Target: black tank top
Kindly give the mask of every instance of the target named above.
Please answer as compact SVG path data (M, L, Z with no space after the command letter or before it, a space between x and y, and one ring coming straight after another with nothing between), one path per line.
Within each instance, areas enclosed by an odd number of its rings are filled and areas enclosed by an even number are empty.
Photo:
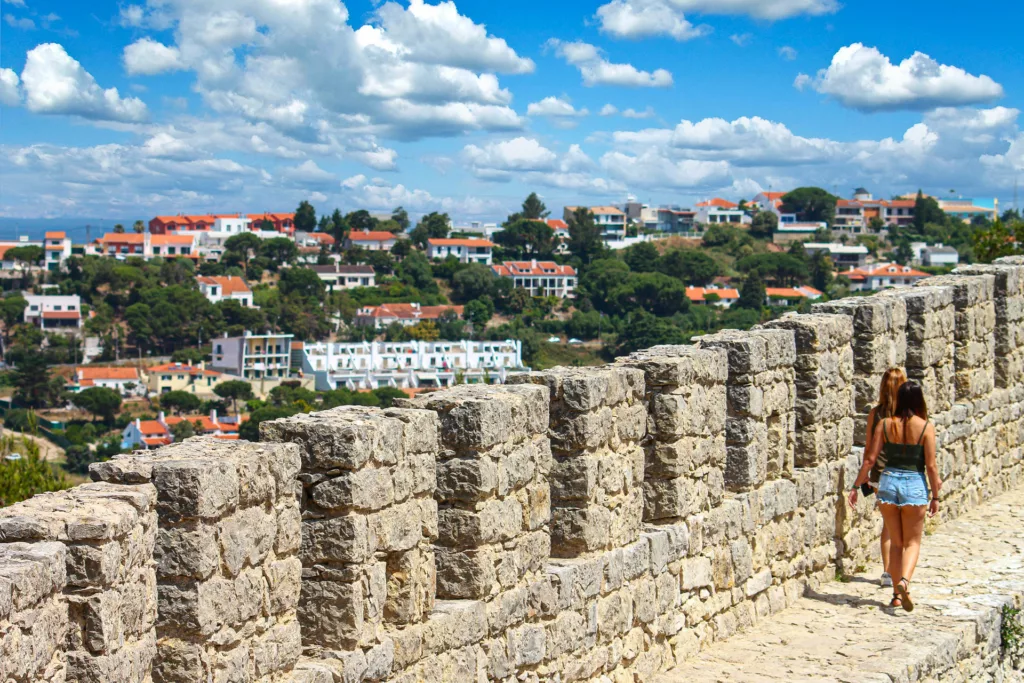
M884 420L882 425L884 441L882 452L885 457L886 469L925 472L925 459L923 441L929 422L926 421L917 444L910 444L891 442L888 438L886 426Z

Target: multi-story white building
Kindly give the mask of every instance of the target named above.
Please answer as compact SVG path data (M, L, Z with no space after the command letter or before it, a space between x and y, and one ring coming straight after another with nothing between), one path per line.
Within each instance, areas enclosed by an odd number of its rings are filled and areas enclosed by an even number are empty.
M314 265L310 267L329 288L348 289L363 287L376 287L374 267L366 265L343 265L335 263L327 265Z
M253 334L247 331L243 337L226 337L212 339L212 369L241 377L249 381L267 378L284 378L289 375L292 334Z
M211 303L217 303L224 300L237 300L243 307L250 308L255 307L253 300L253 293L244 279L237 276L199 276L197 279L200 290Z
M587 208L594 215L595 223L601 228L603 240L607 241L624 239L626 235L627 216L625 212L613 206L592 206ZM566 206L563 212L563 219L568 223L572 216L579 207L573 206Z
M695 222L706 226L715 225L730 225L737 227L748 225L753 221L745 210L725 207L715 204L705 202L697 206L695 214Z
M314 376L317 390L331 390L342 387L354 390L393 387L408 389L426 387L450 386L455 383L503 383L509 374L526 372L530 369L523 367L521 342L516 340L476 342L464 340L457 341L415 342L305 343L302 350L302 369L304 374Z
M61 270L65 261L72 255L72 244L65 232L59 231L46 232L44 238L45 262L45 266L49 271L54 272Z
M348 234L344 243L344 248L360 247L366 250L375 251L390 251L399 239L406 239L403 237L399 237L397 234L385 231L353 231Z
M81 329L83 325L81 307L81 298L77 295L41 295L23 294L27 304L23 314L24 323L34 325L45 331L68 332L76 332Z
M488 240L478 239L429 239L427 252L428 258L443 260L451 256L457 258L460 263L478 263L486 265L490 265L492 261L492 250L495 245Z
M90 248L91 253L102 256L108 256L123 260L131 256L135 256L147 259L156 257L173 258L182 257L197 260L200 255L198 246L199 232L181 232L160 234L142 233L108 233L97 240Z
M864 266L870 251L863 245L844 245L840 243L822 243L810 242L804 244L805 251L809 256L819 252L827 252L832 261L839 270L845 270L850 267L859 268Z
M566 265L560 265L554 262L534 260L530 261L507 261L502 264L492 265L492 271L499 277L511 279L514 287L524 288L533 296L555 296L561 298L565 298L572 295L575 289L577 281L577 274L573 267Z

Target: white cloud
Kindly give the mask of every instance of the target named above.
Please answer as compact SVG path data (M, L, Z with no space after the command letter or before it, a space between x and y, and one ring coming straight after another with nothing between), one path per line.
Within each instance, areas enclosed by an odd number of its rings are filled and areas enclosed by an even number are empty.
M601 165L608 174L632 187L637 186L648 188L672 189L679 190L685 189L696 190L702 188L715 187L730 182L730 165L724 161L702 161L691 159L673 159L652 147L634 155L614 151L604 154L601 159Z
M126 70L129 75L152 75L180 69L184 67L179 49L170 47L149 38L143 38L125 47L123 55L123 59Z
M318 191L313 191L308 194L309 201L314 202L324 202L329 198L324 194Z
M3 3L18 7L24 8L26 6L24 0L3 0Z
M16 72L8 68L0 68L0 104L11 107L19 105L22 97L20 85L20 80Z
M618 108L609 103L604 105L601 109L599 113L600 116L615 116L618 112Z
M669 87L674 83L671 72L660 68L650 72L639 70L630 64L612 63L603 57L602 52L594 45L579 41L566 43L557 39L549 39L547 46L556 50L557 54L579 69L585 86L608 85L634 87Z
M26 30L32 30L36 28L35 23L32 19L25 17L18 18L9 13L4 15L4 20L10 27Z
M646 119L655 117L655 112L652 107L649 106L642 111L638 111L632 108L628 108L621 113L624 118L635 119Z
M596 14L602 31L618 37L635 39L659 35L668 35L681 42L709 34L712 30L706 26L696 26L687 20L683 14L667 4L660 2L650 2L646 0L614 0L599 7Z
M333 184L337 181L334 175L322 169L312 160L307 160L297 166L286 168L281 170L280 175L283 179L297 185L322 185Z
M682 12L691 12L695 14L714 15L748 15L759 19L778 20L800 15L822 15L837 12L841 4L836 0L647 0L654 2L662 2Z
M749 44L753 37L751 33L745 33L741 34L732 34L729 39L735 44L740 47L744 47Z
M145 13L144 8L138 5L127 5L121 7L119 13L120 22L122 26L131 27L141 27L144 23Z
M555 168L558 157L554 152L540 144L537 140L530 138L519 137L512 139L488 144L482 147L471 144L464 148L462 156L473 173L480 178L509 180L511 171L547 171Z
M357 174L341 181L340 186L345 189L354 189L365 183L367 179L365 175L361 174Z
M808 74L800 73L794 78L794 87L798 90L802 91L809 87L813 86L813 79Z
M527 108L527 115L532 116L559 117L580 117L587 116L590 112L585 108L577 110L566 97L548 96L537 102L530 103Z
M25 106L33 113L75 115L89 119L128 122L143 121L147 116L147 106L138 98L131 97L121 98L116 88L102 89L78 61L69 56L61 45L53 43L39 45L28 52L21 78L25 94Z
M800 74L795 84L799 89L811 85L816 91L830 96L845 106L863 111L908 110L927 110L939 107L983 103L1002 97L1004 93L1002 86L986 75L975 76L958 67L941 64L927 55L918 51L897 65L875 48L856 43L838 50L828 68L819 71L815 79Z
M777 51L780 57L788 61L792 61L796 59L798 54L797 50L790 46L782 46Z

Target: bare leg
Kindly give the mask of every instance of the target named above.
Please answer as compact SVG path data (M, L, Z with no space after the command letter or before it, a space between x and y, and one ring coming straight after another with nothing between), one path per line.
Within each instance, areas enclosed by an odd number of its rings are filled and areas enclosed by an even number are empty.
M881 556L883 564L883 572L887 573L891 575L890 566L890 562L891 542L888 527L883 524L883 529L881 533Z
M899 568L901 573L901 577L906 577L908 581L912 579L919 558L921 541L927 508L923 506L906 506L900 509L902 533L902 543L901 564L893 564L894 569Z
M901 577L900 571L903 561L903 531L900 507L892 504L881 503L879 506L890 543L890 548L888 556L888 566L891 570L893 584L897 583Z

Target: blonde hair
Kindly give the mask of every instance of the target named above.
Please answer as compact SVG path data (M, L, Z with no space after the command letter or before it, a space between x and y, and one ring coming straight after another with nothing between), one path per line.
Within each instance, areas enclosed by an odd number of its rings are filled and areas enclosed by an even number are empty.
M907 382L907 377L905 371L897 366L886 370L880 383L879 390L879 396L876 413L876 420L880 421L882 419L894 416L896 412L898 393L901 386Z

